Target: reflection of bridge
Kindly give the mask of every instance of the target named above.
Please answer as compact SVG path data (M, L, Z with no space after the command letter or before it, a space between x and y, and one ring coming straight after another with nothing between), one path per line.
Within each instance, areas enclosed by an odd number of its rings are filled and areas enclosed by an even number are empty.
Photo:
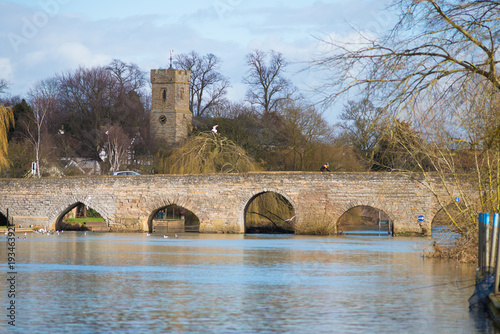
M297 224L320 219L332 219L336 221L348 210L357 206L370 206L385 212L394 223L394 233L408 232L430 234L432 219L439 209L437 197L432 194L422 176L417 174L395 173L344 173L267 172L261 173L196 175L184 176L165 175L78 177L33 179L0 179L0 212L15 217L15 224L47 226L54 229L57 221L80 202L100 213L112 230L147 231L151 229L151 221L159 210L174 203L191 211L201 220L200 232L245 232L245 210L253 198L265 192L276 192L288 200L294 208ZM432 188L444 197L444 191L437 182ZM426 218L422 223L417 218L422 215ZM444 202L450 200L443 197Z

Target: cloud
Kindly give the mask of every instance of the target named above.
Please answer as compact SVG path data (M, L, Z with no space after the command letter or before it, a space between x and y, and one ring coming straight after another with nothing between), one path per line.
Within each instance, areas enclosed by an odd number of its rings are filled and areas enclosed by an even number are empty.
M75 67L84 64L88 67L103 65L112 61L112 57L104 54L93 52L87 47L82 44L74 42L69 42L61 45L55 50L54 55L64 63L70 66Z
M213 53L222 60L221 72L231 79L230 97L242 97L246 89L241 81L247 70L244 56L256 48L265 51L273 50L281 52L290 63L288 74L299 86L301 81L314 81L313 74L306 77L297 74L302 64L325 51L325 47L318 40L333 35L342 39L349 36L345 29L347 19L367 31L386 20L379 8L381 1L363 0L325 0L308 2L301 0L274 1L264 0L245 1L241 0L193 0L189 2L166 3L160 0L153 0L127 5L118 0L89 0L84 2L65 0L37 0L23 3L0 1L0 38L1 52L0 74L9 76L12 84L10 90L11 94L20 94L28 89L33 82L51 77L65 71L72 71L81 65L88 67L107 64L114 58L135 63L145 72L155 68L167 67L169 62L169 50L173 49L176 55L194 50L200 54ZM12 40L14 35L20 38Z
M6 79L7 81L11 81L13 78L13 70L10 61L10 59L6 58L0 58L0 79Z

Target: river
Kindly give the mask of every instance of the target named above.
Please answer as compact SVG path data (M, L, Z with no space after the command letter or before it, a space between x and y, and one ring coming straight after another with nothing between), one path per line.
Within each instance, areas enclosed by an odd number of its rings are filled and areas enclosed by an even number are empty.
M329 237L282 235L236 235L182 234L165 238L161 235L66 232L52 235L35 234L19 235L15 247L15 282L9 282L6 246L2 247L3 273L2 315L1 332L28 333L342 333L498 333L485 314L468 312L468 299L473 292L474 268L447 262L424 259L421 253L433 240L424 238L408 238L354 235ZM8 324L8 306L15 301L14 327ZM14 288L16 297L8 298L8 290Z

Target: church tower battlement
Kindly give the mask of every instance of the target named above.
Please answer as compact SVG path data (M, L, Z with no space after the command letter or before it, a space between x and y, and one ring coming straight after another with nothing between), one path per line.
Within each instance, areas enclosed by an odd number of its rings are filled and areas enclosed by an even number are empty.
M152 108L150 116L151 129L156 139L164 142L170 145L178 143L186 139L189 131L192 125L192 113L189 108L189 103L190 71L168 68L170 69L151 69L152 96Z

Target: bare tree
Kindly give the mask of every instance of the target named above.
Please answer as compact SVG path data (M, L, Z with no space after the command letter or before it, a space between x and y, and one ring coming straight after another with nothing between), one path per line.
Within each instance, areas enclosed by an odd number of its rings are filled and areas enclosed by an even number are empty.
M107 160L109 161L111 172L115 172L119 170L122 163L124 159L127 155L131 144L131 140L128 136L119 125L112 125L114 126L103 127L101 131L101 137L103 144L103 148L106 152Z
M72 137L80 144L76 150L79 155L85 157L91 157L98 161L98 139L101 127L113 123L114 116L113 111L113 107L119 92L114 90L115 84L115 80L112 74L103 67L86 68L80 67L76 71L64 73L58 77L61 107L61 112L58 118L65 130L67 135Z
M29 139L32 143L35 151L36 173L37 177L40 178L40 151L42 140L42 130L45 125L45 122L56 109L58 104L58 89L56 79L48 79L40 81L33 86L28 93L30 107L31 105L32 117L28 120L33 123L34 127L29 124L25 124L26 133Z
M253 105L257 105L261 108L263 113L266 114L277 111L279 104L290 98L296 90L290 81L284 77L284 73L287 63L282 54L278 52L272 51L269 54L260 50L255 50L246 56L246 63L249 68L246 77L243 78L243 82L249 86L246 96L248 101Z
M9 86L7 80L5 79L0 78L0 94L3 93L7 90L8 86Z
M330 144L333 140L332 136L333 130L332 128L323 117L322 113L316 110L315 107L307 103L304 100L298 99L296 100L289 100L283 106L282 111L283 117L286 123L285 128L282 134L287 140L287 146L292 150L293 162L292 170L317 170L322 163L317 161L313 158L316 150L320 150L324 144Z
M481 0L463 1L445 0L441 1L429 0L393 0L393 9L400 12L400 20L388 34L372 39L360 34L357 41L345 43L331 40L324 42L331 46L331 54L316 60L313 66L330 71L329 81L321 88L322 92L327 92L323 97L325 102L329 103L348 90L359 89L367 89L378 92L378 97L384 101L384 106L391 106L394 111L423 99L431 91L445 87L441 92L440 99L448 99L459 91L473 78L482 77L493 87L500 90L500 78L497 72L500 25L499 5L498 1Z
M498 212L500 195L500 162L498 139L500 128L498 108L489 108L494 104L492 99L500 90L500 77L497 70L500 42L500 2L490 0L457 1L453 0L393 0L392 8L399 16L399 21L387 34L370 38L361 34L357 39L350 38L351 42L325 41L331 48L331 53L313 62L313 67L329 71L329 81L321 87L324 102L329 103L347 91L369 91L372 97L378 98L385 111L405 114L406 120L421 118L422 122L419 131L428 142L420 140L407 140L402 136L394 147L404 147L406 157L411 157L425 177L439 177L442 181L442 187L449 192L449 201L453 203L457 193L461 199L460 206L456 204L457 209L464 214L457 221L447 210L448 201L440 200L441 207L446 211L456 229L462 236L463 245L477 243L477 212ZM427 173L427 164L431 165L434 174ZM457 108L453 111L448 105L452 105Z
M105 69L111 73L116 80L117 85L120 92L129 93L127 92L134 91L139 92L145 87L147 83L146 76L145 72L141 70L136 64L132 63L128 64L118 59L114 59Z
M220 68L221 60L213 54L208 54L201 56L194 51L188 54L181 54L176 56L175 66L183 70L187 70L191 71L190 93L190 109L195 117L205 115L207 111L216 106L224 100L229 86L229 79L224 76L220 73Z
M366 97L359 101L355 101L349 100L345 106L340 116L341 121L338 125L342 131L342 135L348 145L351 145L357 154L371 166L373 157L373 150L376 145L381 133L383 130L382 122L383 116L383 109L379 107L375 107L368 97Z
M396 119L385 124L383 131L380 132L379 137L373 150L371 162L371 169L377 171L410 171L415 172L422 171L426 172L435 171L428 158L429 153L423 153L430 149L425 138L420 133L416 131L412 124L408 122Z

